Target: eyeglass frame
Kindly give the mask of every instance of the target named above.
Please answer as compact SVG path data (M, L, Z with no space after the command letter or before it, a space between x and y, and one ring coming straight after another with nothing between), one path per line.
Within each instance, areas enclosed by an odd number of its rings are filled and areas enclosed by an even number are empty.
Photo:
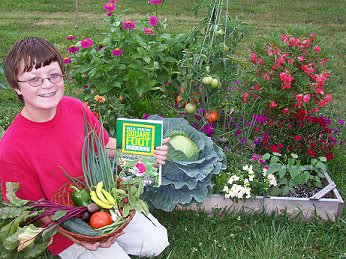
M18 80L16 81L19 82L27 83L32 87L38 87L42 85L45 79L48 79L50 83L55 84L60 83L64 77L64 75L62 74L56 74L59 75L60 79L58 82L52 82L50 77L42 78L43 77L38 77L36 78L41 78L41 83L38 85L34 85L36 86L31 85L32 81L30 84L30 81L34 80L32 79L24 81Z

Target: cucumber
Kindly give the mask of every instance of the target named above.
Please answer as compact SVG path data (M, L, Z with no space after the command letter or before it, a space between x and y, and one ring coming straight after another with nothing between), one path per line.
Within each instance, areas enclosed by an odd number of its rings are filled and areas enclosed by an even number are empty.
M70 219L65 221L61 223L60 224L61 227L70 232L71 232L84 235L87 236L99 236L100 234L100 232L94 229L86 223L80 218L72 218Z

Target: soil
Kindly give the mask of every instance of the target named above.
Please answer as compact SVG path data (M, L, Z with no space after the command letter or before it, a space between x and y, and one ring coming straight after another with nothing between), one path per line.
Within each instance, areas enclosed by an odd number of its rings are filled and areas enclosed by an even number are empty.
M312 196L321 190L322 188L313 187L309 187L305 185L300 186L296 187L295 188L294 192L291 192L286 195L286 197L291 197L304 198L308 198Z

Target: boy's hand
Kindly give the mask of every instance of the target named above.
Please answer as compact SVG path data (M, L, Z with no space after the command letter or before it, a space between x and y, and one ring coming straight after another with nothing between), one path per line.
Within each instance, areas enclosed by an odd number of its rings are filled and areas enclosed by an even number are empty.
M168 146L166 145L170 140L170 138L166 138L162 140L162 146L158 146L155 150L154 152L154 156L156 160L157 163L163 165L165 164L165 161L167 157L168 151Z

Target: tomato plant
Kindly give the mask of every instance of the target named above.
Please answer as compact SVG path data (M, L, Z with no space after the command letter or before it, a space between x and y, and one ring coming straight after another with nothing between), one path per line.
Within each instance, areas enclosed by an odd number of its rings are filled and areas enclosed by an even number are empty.
M219 117L219 116L218 112L214 110L209 110L211 111L207 111L205 115L206 119L211 123L213 123L217 121Z
M97 229L110 224L113 222L110 214L109 213L102 211L97 212L93 213L90 219L90 225L95 229Z

